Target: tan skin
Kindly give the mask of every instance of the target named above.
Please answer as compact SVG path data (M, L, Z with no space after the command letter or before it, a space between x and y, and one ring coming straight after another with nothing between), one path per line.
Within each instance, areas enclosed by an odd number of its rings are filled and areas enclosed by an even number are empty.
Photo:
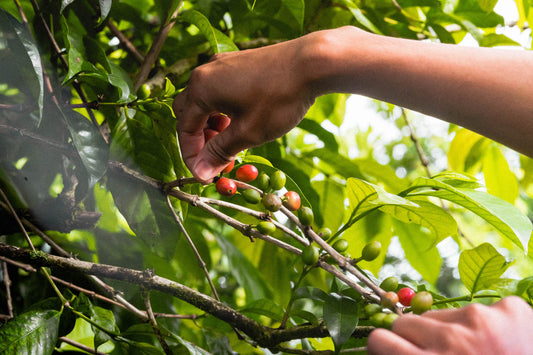
M343 28L316 32L294 40L262 48L217 55L208 63L194 70L188 86L174 101L173 108L178 120L177 127L179 141L185 163L200 182L209 183L241 150L259 145L282 136L298 124L317 97L330 92L355 93L386 101L428 114L468 128L502 143L526 155L533 156L533 52L463 47L376 36L352 27ZM369 353L374 354L460 354L480 354L525 353L533 349L533 337L528 333L533 327L533 310L522 300L511 296L491 306L474 305L452 310L431 311L421 316L405 315L395 322L392 331L380 330L371 333L368 343ZM231 117L230 125L220 131L211 130L207 120L221 111Z

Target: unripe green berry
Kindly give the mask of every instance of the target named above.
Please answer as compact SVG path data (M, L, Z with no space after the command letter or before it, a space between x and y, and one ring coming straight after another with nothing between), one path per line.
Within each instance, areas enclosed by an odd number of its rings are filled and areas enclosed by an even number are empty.
M362 259L366 261L372 261L376 259L379 255L381 251L381 243L378 241L373 241L367 244L366 244L362 251Z
M394 313L389 313L384 317L382 321L383 323L383 327L391 330L393 322L397 319L398 319L399 315Z
M260 173L256 180L257 187L262 190L265 191L269 188L270 184L270 178L267 174L263 173Z
M259 192L253 189L249 188L241 192L241 193L243 197L247 202L253 204L257 204L260 200L261 202L261 196Z
M313 223L314 217L314 215L312 209L306 206L299 208L298 215L301 224L304 226L309 226Z
M328 228L324 227L319 230L318 233L321 238L326 241L327 240L332 236L332 231Z
M270 180L270 187L274 190L279 190L285 186L286 181L286 177L285 173L279 170L277 170L271 175Z
M379 305L374 303L370 303L372 304L367 304L363 309L364 314L368 317L370 317L373 315L382 311L382 306Z
M426 291L422 291L415 294L411 301L411 309L414 314L421 314L431 309L433 303L433 299L432 294Z
M263 221L259 223L258 224L256 227L259 232L266 235L269 235L275 232L276 228L276 227L274 224L274 223L267 221Z
M335 242L332 246L336 251L342 254L343 253L348 249L349 244L347 240L341 238L336 241Z
M380 286L383 290L388 292L391 291L396 291L396 290L398 286L398 280L396 277L392 276L387 278L380 284Z
M372 315L369 320L371 325L375 326L373 327L382 328L384 325L384 320L387 314L382 312L380 312Z
M319 252L317 248L310 244L303 249L302 252L301 256L303 261L306 265L313 265L318 261L319 257Z

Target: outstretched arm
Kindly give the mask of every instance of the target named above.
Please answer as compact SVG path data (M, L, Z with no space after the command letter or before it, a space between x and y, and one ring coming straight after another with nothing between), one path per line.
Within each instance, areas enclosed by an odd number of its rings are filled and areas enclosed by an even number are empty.
M176 99L173 106L178 120L177 129L183 156L193 174L202 181L209 182L239 151L277 138L288 132L301 120L316 97L331 92L355 93L386 101L461 125L502 143L522 153L533 156L533 142L530 138L533 132L533 53L498 49L472 48L400 39L370 34L353 27L343 27L338 29L315 32L294 40L262 48L218 55L208 63L194 70L189 85ZM204 134L209 116L220 111L231 117L231 125L209 140Z

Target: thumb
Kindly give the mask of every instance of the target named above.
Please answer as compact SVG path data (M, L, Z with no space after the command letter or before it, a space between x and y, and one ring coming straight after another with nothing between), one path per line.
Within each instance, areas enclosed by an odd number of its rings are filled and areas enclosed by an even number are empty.
M232 124L228 128L217 134L207 141L196 157L192 167L192 171L196 178L203 182L207 182L220 173L230 162L234 160L237 154L244 149L248 147L244 144L243 140L237 139L238 135L232 130Z

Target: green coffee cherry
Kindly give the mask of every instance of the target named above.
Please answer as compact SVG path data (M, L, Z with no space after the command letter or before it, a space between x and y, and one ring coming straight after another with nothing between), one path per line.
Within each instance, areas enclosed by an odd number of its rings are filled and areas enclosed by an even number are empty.
M274 223L267 221L261 221L256 227L259 232L266 235L269 235L275 232L276 228L276 227L274 224Z
M399 315L394 313L389 313L384 317L382 321L383 325L384 328L391 329L392 327L393 322L397 319L398 319Z
M372 325L375 327L380 328L384 327L384 320L387 315L386 313L381 312L372 315L369 320L371 325Z
M253 189L250 188L245 190L241 193L243 197L247 202L253 204L257 204L260 200L261 202L261 196L259 192Z
M381 251L381 243L378 241L373 241L367 244L366 244L362 251L362 259L366 261L372 261L376 259L379 255Z
M311 265L309 266L316 264L319 258L319 252L317 248L312 245L307 245L303 250L301 255L303 262L307 265Z
M421 314L431 309L433 303L433 299L432 294L426 291L422 291L415 294L411 301L411 309L414 314Z
M388 292L392 291L396 291L396 290L398 286L398 280L396 277L392 276L387 278L380 284L380 286L384 291Z
M147 99L151 94L151 90L149 85L147 84L143 84L137 91L137 98L141 100Z
M382 306L379 305L374 303L370 303L372 304L367 304L363 309L364 314L368 317L370 318L373 315L382 311Z
M342 254L343 253L348 249L349 244L347 240L341 238L336 241L335 242L332 246L336 251Z
M318 232L319 236L321 236L322 239L326 241L327 240L332 236L332 232L329 228L323 227L325 228L321 228Z
M313 223L314 217L314 215L312 209L306 206L299 208L299 210L298 215L300 222L303 226L309 226Z
M279 190L285 186L286 180L286 175L282 171L278 170L271 175L270 180L270 187L274 190Z
M270 184L270 178L267 174L263 173L260 173L256 180L257 187L262 190L265 191L269 188Z

